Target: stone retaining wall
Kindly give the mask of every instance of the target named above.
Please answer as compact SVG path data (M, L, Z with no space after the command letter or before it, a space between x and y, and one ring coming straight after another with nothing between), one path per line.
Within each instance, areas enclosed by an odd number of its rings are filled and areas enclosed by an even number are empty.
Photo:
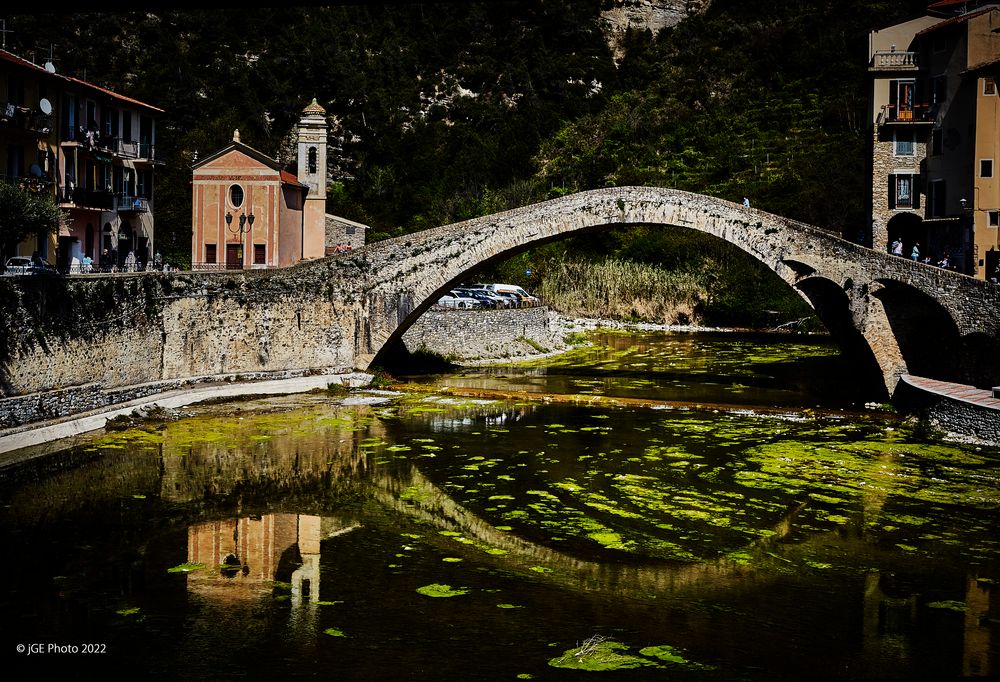
M894 404L902 411L926 416L933 426L954 435L970 437L981 442L995 444L1000 442L1000 420L995 409L979 405L924 390L905 381L900 381L893 397Z
M470 310L434 307L425 312L403 335L403 343L409 351L427 350L457 361L466 361L517 357L564 349L565 345L559 316L547 306L530 308L510 309L474 309Z
M295 372L263 372L159 381L123 387L106 389L95 382L56 390L0 399L0 430L14 429L48 420L77 415L115 406L120 406L131 401L166 392L212 383L233 383L292 378L323 373L314 371L299 371ZM348 381L352 375L330 374L330 384Z

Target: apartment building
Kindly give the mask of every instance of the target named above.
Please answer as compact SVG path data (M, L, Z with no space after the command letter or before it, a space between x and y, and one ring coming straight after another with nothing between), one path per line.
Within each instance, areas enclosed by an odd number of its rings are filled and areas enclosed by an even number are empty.
M132 269L150 263L154 250L153 196L155 170L161 163L156 154L156 119L163 111L153 106L72 77L59 74L51 62L39 65L0 49L0 161L4 170L3 180L29 191L52 195L65 217L57 234L34 236L19 244L14 255L30 255L35 251L64 272L75 271L86 255L101 269Z
M945 260L955 270L981 278L995 278L1000 259L997 228L1000 223L1000 186L997 182L996 162L1000 161L997 81L1000 70L1000 4L972 0L942 0L929 5L926 14L870 33L869 50L871 147L870 246L889 250L899 240L904 257L911 257L915 246L920 257L937 265Z

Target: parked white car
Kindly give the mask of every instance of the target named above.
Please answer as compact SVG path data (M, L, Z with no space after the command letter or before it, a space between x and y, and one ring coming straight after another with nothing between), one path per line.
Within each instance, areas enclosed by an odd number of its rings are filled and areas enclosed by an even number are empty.
M21 256L16 256L8 259L5 264L3 272L4 276L10 276L40 274L57 274L56 270L50 263L43 261L37 263L33 263L31 257Z
M31 274L32 270L31 258L27 257L16 256L10 258L6 261L3 274L12 276L15 275L22 275Z
M481 302L474 298L460 295L458 292L450 291L438 299L437 304L447 307L465 309L469 309L481 307Z
M502 296L512 296L518 300L520 305L529 306L540 305L540 299L530 294L520 286L507 284L486 284L475 286L480 286L486 290Z

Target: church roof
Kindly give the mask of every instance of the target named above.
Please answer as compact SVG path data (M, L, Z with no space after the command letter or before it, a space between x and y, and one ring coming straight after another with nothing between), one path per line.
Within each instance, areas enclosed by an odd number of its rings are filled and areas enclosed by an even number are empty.
M282 184L292 185L301 188L308 188L308 186L301 183L294 174L283 169L277 160L241 142L238 130L235 130L231 144L199 160L192 165L192 171L232 151L236 151L256 160L262 164L278 172Z

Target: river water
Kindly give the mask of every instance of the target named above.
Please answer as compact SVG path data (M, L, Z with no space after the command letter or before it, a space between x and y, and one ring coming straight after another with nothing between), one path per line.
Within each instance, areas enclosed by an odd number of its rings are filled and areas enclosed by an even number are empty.
M1000 612L995 597L1000 565L1000 450L941 441L881 410L866 410L849 368L824 338L594 333L589 348L519 366L483 368L442 376L409 378L417 388L406 392L319 393L186 408L184 419L97 434L24 464L0 468L0 532L9 553L2 563L5 666L19 677L95 672L175 679L542 680L658 680L951 679L1000 673Z

